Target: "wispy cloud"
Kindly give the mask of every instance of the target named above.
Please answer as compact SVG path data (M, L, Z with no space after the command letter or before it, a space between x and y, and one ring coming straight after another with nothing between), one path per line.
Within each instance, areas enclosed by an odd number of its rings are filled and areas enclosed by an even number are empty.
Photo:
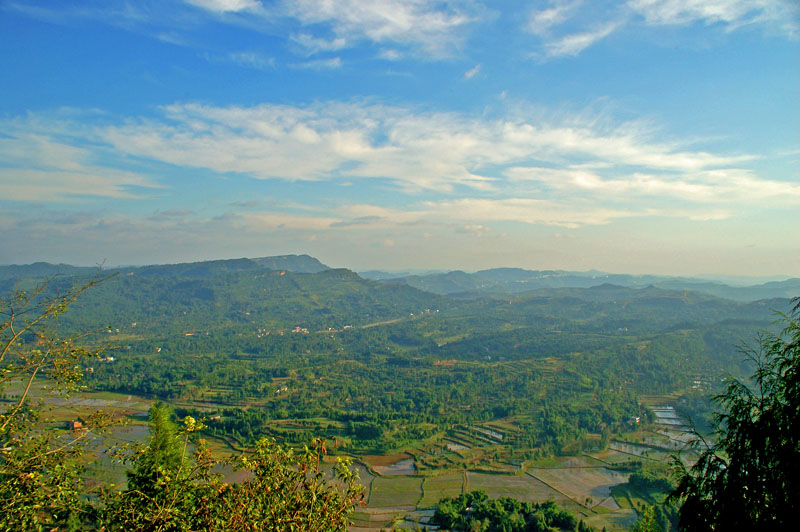
M369 216L374 219L373 226L377 227L404 226L423 223L428 227L437 224L449 224L462 228L469 225L484 227L480 224L496 222L517 222L535 225L547 225L568 227L572 228L587 225L607 224L613 219L644 215L634 210L616 209L597 206L581 200L579 209L575 203L558 200L513 197L496 199L467 197L450 200L426 201L417 206L402 210L386 208L375 205L364 204L348 206L342 210L350 216Z
M108 167L99 162L94 151L88 148L79 147L53 137L40 130L35 123L21 123L13 121L3 121L5 136L0 137L0 158L3 162L0 172L0 195L4 200L57 202L72 201L85 197L106 198L141 198L138 187L153 188L158 186L148 178L137 173Z
M464 73L464 78L468 80L471 79L477 75L481 70L481 64L477 64L476 66L469 70Z
M622 23L618 21L612 21L599 28L586 32L567 35L548 42L545 44L546 57L551 58L565 56L575 56L579 54L584 50L613 33Z
M331 58L314 60L290 64L294 68L313 70L334 70L342 67L343 63L340 57L335 57Z
M487 191L501 189L505 175L514 176L515 168L530 167L532 161L548 161L557 168L579 164L618 175L664 172L680 175L715 170L733 171L752 157L745 155L724 155L688 148L676 142L655 141L656 132L631 122L604 126L595 117L573 116L542 118L511 116L500 119L478 119L455 113L432 113L370 103L323 102L306 106L263 105L252 107L217 107L194 104L178 104L164 108L163 120L145 119L105 128L100 135L123 153L183 166L207 168L219 172L236 172L263 179L314 180L365 178L389 179L408 190L451 190L457 186Z
M476 15L470 8L470 4L448 1L432 3L424 0L378 0L367 2L356 0L295 0L286 4L286 11L305 25L326 24L336 36L349 42L365 40L380 44L391 43L404 46L412 50L424 52L428 57L449 56L454 50L459 48L465 36L464 27L476 19Z
M200 54L203 58L213 63L231 63L243 67L259 70L273 70L276 66L275 58L267 56L257 52L251 51L240 51L238 52L232 52L225 54L214 54L206 52Z
M228 59L232 62L238 65L263 70L275 68L275 62L274 58L265 56L256 52L233 52L228 55Z
M346 46L348 41L343 37L338 37L331 39L327 39L315 37L308 33L300 33L291 35L291 40L298 45L309 55L313 55L322 52L327 52L340 50Z
M800 10L800 4L791 0L716 0L712 1L692 0L628 0L627 5L636 13L643 17L648 25L684 25L699 22L709 25L720 24L730 31L746 25L756 24L764 26L769 30L776 30L797 38Z
M364 43L393 51L386 54L410 55L428 60L450 57L461 49L468 35L468 25L480 22L480 15L485 9L479 3L448 0L433 3L422 0L377 0L369 2L358 0L279 0L267 2L256 0L185 0L178 2L131 3L126 0L90 0L77 4L58 5L42 0L19 1L11 0L1 7L58 24L69 24L89 20L118 27L167 42L184 46L190 45L217 55L219 50L204 45L202 34L209 22L236 26L247 31L275 35L293 46L288 47L305 56L351 48Z
M186 3L209 11L221 13L228 12L237 12L254 10L262 7L258 0L185 0Z
M534 9L530 12L526 28L531 33L542 36L547 36L552 28L566 22L582 4L582 0L557 0L550 3L549 7L542 9Z
M252 225L320 231L357 226L364 229L446 221L459 226L509 221L569 227L610 223L617 219L644 216L670 216L695 220L727 218L752 207L789 208L800 205L800 185L759 176L749 165L752 155L717 153L665 138L656 128L637 123L618 122L585 113L537 115L510 112L504 117L487 118L366 102L325 101L301 106L267 104L249 107L218 107L190 103L165 106L157 117L116 119L106 116L96 125L85 125L86 117L65 113L51 126L46 116L31 115L4 124L10 136L0 139L0 156L8 166L0 171L0 191L6 199L22 201L59 201L83 197L137 198L143 187L154 186L154 181L125 168L125 161L133 160L209 170L234 179L237 174L258 179L279 181L326 181L382 188L393 185L419 201L405 210L359 203L337 208L305 210L302 206L276 206L284 211L264 214L250 209L236 218Z
M513 167L507 171L510 179L535 181L544 184L549 188L573 195L580 194L598 199L604 198L608 200L622 197L637 198L667 198L678 199L688 203L743 205L771 203L775 206L800 204L800 185L792 183L757 178L752 171L736 168L720 169L682 173L677 175L636 172L622 177L606 178L587 169L571 168Z
M388 60L393 61L400 60L403 56L399 51L392 49L383 50L379 53L378 57Z
M745 26L757 26L767 33L775 33L796 39L800 34L800 5L791 0L630 0L599 6L579 0L551 0L545 8L534 7L529 13L524 29L540 39L540 47L531 56L544 60L567 56L575 56L625 27L643 24L653 27L665 27L688 26L699 23L709 26L716 25L729 33Z

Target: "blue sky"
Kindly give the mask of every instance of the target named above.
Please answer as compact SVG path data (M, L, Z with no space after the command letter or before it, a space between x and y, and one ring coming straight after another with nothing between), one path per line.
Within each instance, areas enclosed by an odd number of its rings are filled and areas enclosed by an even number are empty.
M357 0L195 0L55 2L7 0L0 3L0 263L65 262L76 264L144 264L308 252L329 265L361 269L478 269L499 266L663 274L800 275L800 9L795 2L779 0L477 1Z

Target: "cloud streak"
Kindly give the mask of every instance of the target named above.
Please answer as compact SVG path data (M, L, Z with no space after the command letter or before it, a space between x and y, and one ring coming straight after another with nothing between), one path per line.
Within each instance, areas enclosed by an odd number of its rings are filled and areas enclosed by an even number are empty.
M677 27L701 24L708 26L718 26L728 33L747 26L758 26L766 33L777 34L796 40L800 34L800 5L789 0L633 0L598 4L585 3L580 0L551 0L545 8L533 8L529 13L524 29L541 40L541 49L533 53L533 57L545 60L568 56L575 56L621 29L642 24L651 27Z
M0 160L3 164L0 168L0 197L8 201L42 201L49 202L74 201L83 197L130 199L141 197L135 190L140 187L155 188L159 186L146 177L134 172L108 167L95 161L95 154L92 150L60 141L43 132L28 129L32 124L5 122L5 136L0 138Z
M619 21L612 21L596 29L586 32L571 34L564 36L546 43L545 47L546 51L546 57L575 56L579 54L587 48L592 46L601 40L606 38L623 24Z
M706 220L731 218L743 210L762 207L792 208L800 205L800 185L761 177L747 165L755 161L753 155L717 153L663 138L658 129L635 122L616 122L602 116L513 112L494 118L439 112L363 101L349 102L329 101L303 105L212 106L184 102L161 108L156 117L119 119L105 116L94 124L78 111L64 111L55 118L33 114L3 123L10 136L0 139L0 155L7 165L0 170L0 192L6 200L55 202L104 197L138 199L157 182L125 166L131 160L211 171L232 180L240 176L277 183L302 181L353 184L358 192L364 187L373 192L391 187L404 191L412 202L406 209L336 199L338 206L308 209L286 203L279 212L244 211L235 216L236 223L275 230L330 231L337 228L390 229L417 224L485 225L505 222L572 227L609 224L618 219L651 216ZM159 220L173 219L161 213Z
M409 191L420 190L452 191L456 187L487 191L500 189L505 176L544 161L558 167L580 164L640 172L695 173L701 181L705 170L732 170L751 159L746 155L729 156L689 149L674 142L653 141L654 134L635 123L622 123L612 127L600 126L596 119L577 116L548 119L513 115L497 119L479 119L456 113L432 113L382 104L334 101L301 106L263 105L248 107L218 107L195 104L177 104L163 108L162 119L142 119L108 127L97 133L121 153L178 165L205 168L221 173L236 172L257 178L291 180L386 179Z
M285 4L286 12L307 26L317 24L326 24L337 38L350 42L366 40L379 44L394 43L438 57L447 56L459 48L464 38L464 27L476 19L476 15L467 10L468 4L448 1L432 3L425 0L376 0L369 2L357 0L295 0Z

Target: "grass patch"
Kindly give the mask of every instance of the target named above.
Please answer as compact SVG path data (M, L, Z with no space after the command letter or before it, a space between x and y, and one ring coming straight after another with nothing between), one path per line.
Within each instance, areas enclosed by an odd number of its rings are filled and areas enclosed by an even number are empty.
M372 487L369 500L369 507L374 508L406 506L416 506L422 495L422 477L399 477L391 479L379 478L375 478L372 483Z
M419 502L419 507L433 507L443 498L451 498L456 497L462 493L463 479L463 474L459 473L450 473L446 474L425 478L422 485L423 496Z

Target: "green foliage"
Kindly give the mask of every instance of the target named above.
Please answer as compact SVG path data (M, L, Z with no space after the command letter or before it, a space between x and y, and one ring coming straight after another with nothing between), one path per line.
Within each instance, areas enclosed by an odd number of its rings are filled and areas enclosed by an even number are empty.
M187 418L180 430L171 419L169 407L159 402L150 409L150 440L132 457L133 467L127 472L128 480L127 487L122 490L110 489L105 491L100 520L101 526L110 531L183 531L203 529L212 530L208 526L209 515L213 513L213 507L208 504L214 497L220 482L218 476L212 473L212 469L217 462L202 444L192 456L187 455L190 434L200 427L193 418Z
M179 437L177 427L170 418L171 413L166 404L158 402L152 407L149 414L151 435L147 446L142 449L135 461L135 466L128 474L128 490L141 492L151 497L155 493L159 477L165 474L175 477L184 465L185 441Z
M666 472L662 472L647 470L632 473L628 480L630 486L643 492L651 492L651 491L668 493L672 491L674 487Z
M258 441L252 455L241 456L236 467L248 473L248 479L238 484L227 486L227 490L223 490L220 501L220 519L215 530L228 531L276 532L317 530L322 531L345 531L349 523L349 517L356 505L363 504L364 489L358 482L358 474L349 467L349 461L340 459L334 466L334 480L329 480L321 467L321 458L325 453L325 442L317 439L311 448L307 448L300 454L276 444L273 440L265 438Z
M567 531L584 530L590 529L568 512L559 508L554 502L548 501L540 504L525 502L506 497L490 500L484 491L473 491L454 498L445 498L438 502L431 523L453 532L545 532L555 529Z
M648 506L641 512L637 521L631 529L631 532L664 532L656 517L656 512L654 506Z
M187 447L190 434L203 427L192 418L186 417L180 431L169 418L169 411L162 405L156 405L151 411L151 437L147 445L135 456L127 490L107 492L100 524L108 531L173 532L196 530L231 532L328 531L345 531L354 508L363 501L363 488L358 482L358 475L349 468L349 462L341 460L334 465L334 479L328 479L321 467L321 459L325 452L324 442L320 440L299 455L267 438L258 441L252 453L231 460L218 460L211 455L202 440L194 453L187 455ZM222 466L232 467L244 473L246 478L234 484L225 483L214 471Z
M729 379L725 391L714 399L721 409L715 419L715 441L704 448L695 464L688 471L681 460L674 459L680 481L672 497L683 502L680 513L680 526L687 530L716 530L735 529L758 530L787 530L792 528L800 509L800 385L800 300L796 300L793 313L785 317L786 326L780 335L764 334L760 339L758 348L745 351L756 368L752 378L752 386L738 379Z
M52 392L64 395L75 389L82 375L81 364L87 358L98 355L101 350L92 350L80 345L79 338L58 338L49 328L53 320L61 315L77 297L97 281L90 282L57 295L48 295L48 283L42 283L27 291L20 291L0 301L0 387L5 399L0 410L0 530L77 530L79 521L91 512L81 496L83 487L80 477L81 469L78 461L91 434L101 429L108 421L103 415L87 415L82 420L82 430L65 434L46 418L46 410L32 398L32 391L43 378L47 378Z

